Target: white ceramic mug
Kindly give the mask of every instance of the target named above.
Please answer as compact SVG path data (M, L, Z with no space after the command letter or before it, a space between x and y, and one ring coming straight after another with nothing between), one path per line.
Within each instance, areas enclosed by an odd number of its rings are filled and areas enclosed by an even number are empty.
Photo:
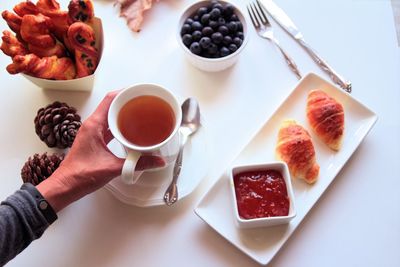
M110 106L108 114L108 119L109 127L113 135L124 147L127 153L126 159L124 163L121 175L122 181L127 184L132 184L136 183L143 171L135 171L135 168L139 160L142 155L149 156L161 157L165 163L165 164L162 168L167 166L174 161L179 150L179 134L178 130L180 126L182 118L182 112L179 103L174 95L166 89L158 85L152 84L138 84L123 90L116 96ZM175 116L175 124L171 133L165 140L157 144L149 146L140 146L133 143L126 139L121 132L118 126L118 116L121 109L126 103L135 98L144 95L156 96L162 99L168 103L172 109Z

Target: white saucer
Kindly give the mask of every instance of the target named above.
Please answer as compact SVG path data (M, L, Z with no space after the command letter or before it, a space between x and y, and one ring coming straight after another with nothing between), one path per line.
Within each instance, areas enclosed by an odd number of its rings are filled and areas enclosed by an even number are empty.
M173 163L169 166L159 171L148 171L143 173L135 185L127 185L123 183L120 177L117 177L105 186L117 199L126 204L142 207L148 207L152 206L165 205L163 198L164 194L172 179ZM207 173L209 164L208 160L207 137L203 118L201 118L202 127L188 140L185 146L183 156L183 164L180 176L177 184L178 186L179 200L192 193ZM125 152L121 145L114 139L108 146L113 153L120 157L125 157Z

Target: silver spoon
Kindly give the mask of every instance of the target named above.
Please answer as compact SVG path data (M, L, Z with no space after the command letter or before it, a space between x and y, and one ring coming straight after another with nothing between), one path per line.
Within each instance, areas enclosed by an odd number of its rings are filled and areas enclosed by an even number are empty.
M173 178L171 182L164 195L164 199L165 203L169 206L173 204L177 201L178 197L177 181L182 167L183 150L189 136L193 134L198 130L201 125L200 120L200 109L197 101L193 98L189 98L184 101L181 107L182 111L182 120L181 125L179 129L180 138L181 138L180 146L176 161L174 166L173 173Z

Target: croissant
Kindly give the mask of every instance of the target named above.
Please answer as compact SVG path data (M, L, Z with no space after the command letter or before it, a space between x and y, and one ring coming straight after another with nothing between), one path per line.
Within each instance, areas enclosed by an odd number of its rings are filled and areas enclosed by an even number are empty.
M40 57L47 57L55 55L55 56L62 57L66 55L66 50L63 44L57 41L55 37L51 33L53 26L52 21L47 17L40 14L38 15L25 15L22 20L21 29L20 33L23 40L28 43L28 48L30 52Z
M69 17L69 21L71 24L75 22L82 21L80 22L90 23L90 22L94 16L94 9L93 4L91 0L71 0L68 6L69 11L68 13Z
M7 66L7 72L14 74L22 72L38 78L61 80L78 78L87 76L93 74L97 67L99 60L99 54L95 46L96 42L94 30L91 25L94 14L93 4L91 0L71 0L67 11L62 11L57 0L38 0L35 5L31 0L27 0L14 6L13 10L15 13L7 11L2 12L2 16L5 20L15 35L8 31L3 32L2 41L0 48L4 53L13 58L13 63Z
M2 39L3 41L0 48L3 52L5 54L11 57L13 57L17 55L25 55L29 53L25 46L9 31L5 30L3 33Z
M68 32L68 39L73 49L75 56L75 60L77 72L76 78L84 77L93 74L97 67L99 59L99 54L95 46L96 42L94 30L89 26L82 22L75 22L69 27Z
M67 31L70 24L68 22L68 12L60 10L60 6L58 2L54 0L39 0L36 5L40 12L41 13L51 19L54 26L54 30L53 28L54 33L59 40L64 42L67 38Z
M24 1L26 2L22 2L16 5L15 5L13 9L15 13L21 17L22 17L29 14L32 15L36 15L40 13L39 10L35 4L30 1Z
M53 0L38 0L38 1L36 5L40 12L46 15L46 13L52 13L61 12L60 8L60 4L57 1Z
M40 58L33 54L23 55L18 55L13 58L13 63L7 66L7 71L11 74L16 74L22 72L35 77L44 79L65 80L71 79L75 78L76 72L75 67L71 59L66 57L58 58L55 56Z
M52 24L51 20L47 17L40 14L37 15L27 15L23 16L21 26L20 33L23 40L28 43L32 45L40 47L45 48L53 47L56 43L55 38L51 35L50 30L52 28Z
M18 34L19 34L21 26L22 20L23 19L19 16L9 11L6 10L2 12L2 16L12 31Z
M310 135L303 127L299 125L293 120L287 120L283 122L278 134L278 142L276 148L276 155L277 159L286 162L292 176L303 179L308 183L313 183L316 181L319 174L319 166L316 161L316 157L314 147Z
M332 149L335 150L339 150L341 146L342 141L344 132L344 110L342 105L333 98L328 95L324 92L320 90L313 90L309 92L307 102L307 115L308 121L311 127L318 137Z
M54 46L46 48L39 47L34 45L28 44L29 51L34 54L40 57L45 57L56 56L61 58L62 57L66 56L66 50L63 44L59 42L56 42L56 43Z

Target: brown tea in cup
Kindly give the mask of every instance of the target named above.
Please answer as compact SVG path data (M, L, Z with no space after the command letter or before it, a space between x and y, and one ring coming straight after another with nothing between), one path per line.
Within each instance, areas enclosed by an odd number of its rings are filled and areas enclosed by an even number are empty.
M141 95L130 100L120 109L117 121L118 127L123 136L131 143L135 145L145 147L159 144L168 138L172 133L175 127L176 121L173 109L166 101L159 97L151 95Z

